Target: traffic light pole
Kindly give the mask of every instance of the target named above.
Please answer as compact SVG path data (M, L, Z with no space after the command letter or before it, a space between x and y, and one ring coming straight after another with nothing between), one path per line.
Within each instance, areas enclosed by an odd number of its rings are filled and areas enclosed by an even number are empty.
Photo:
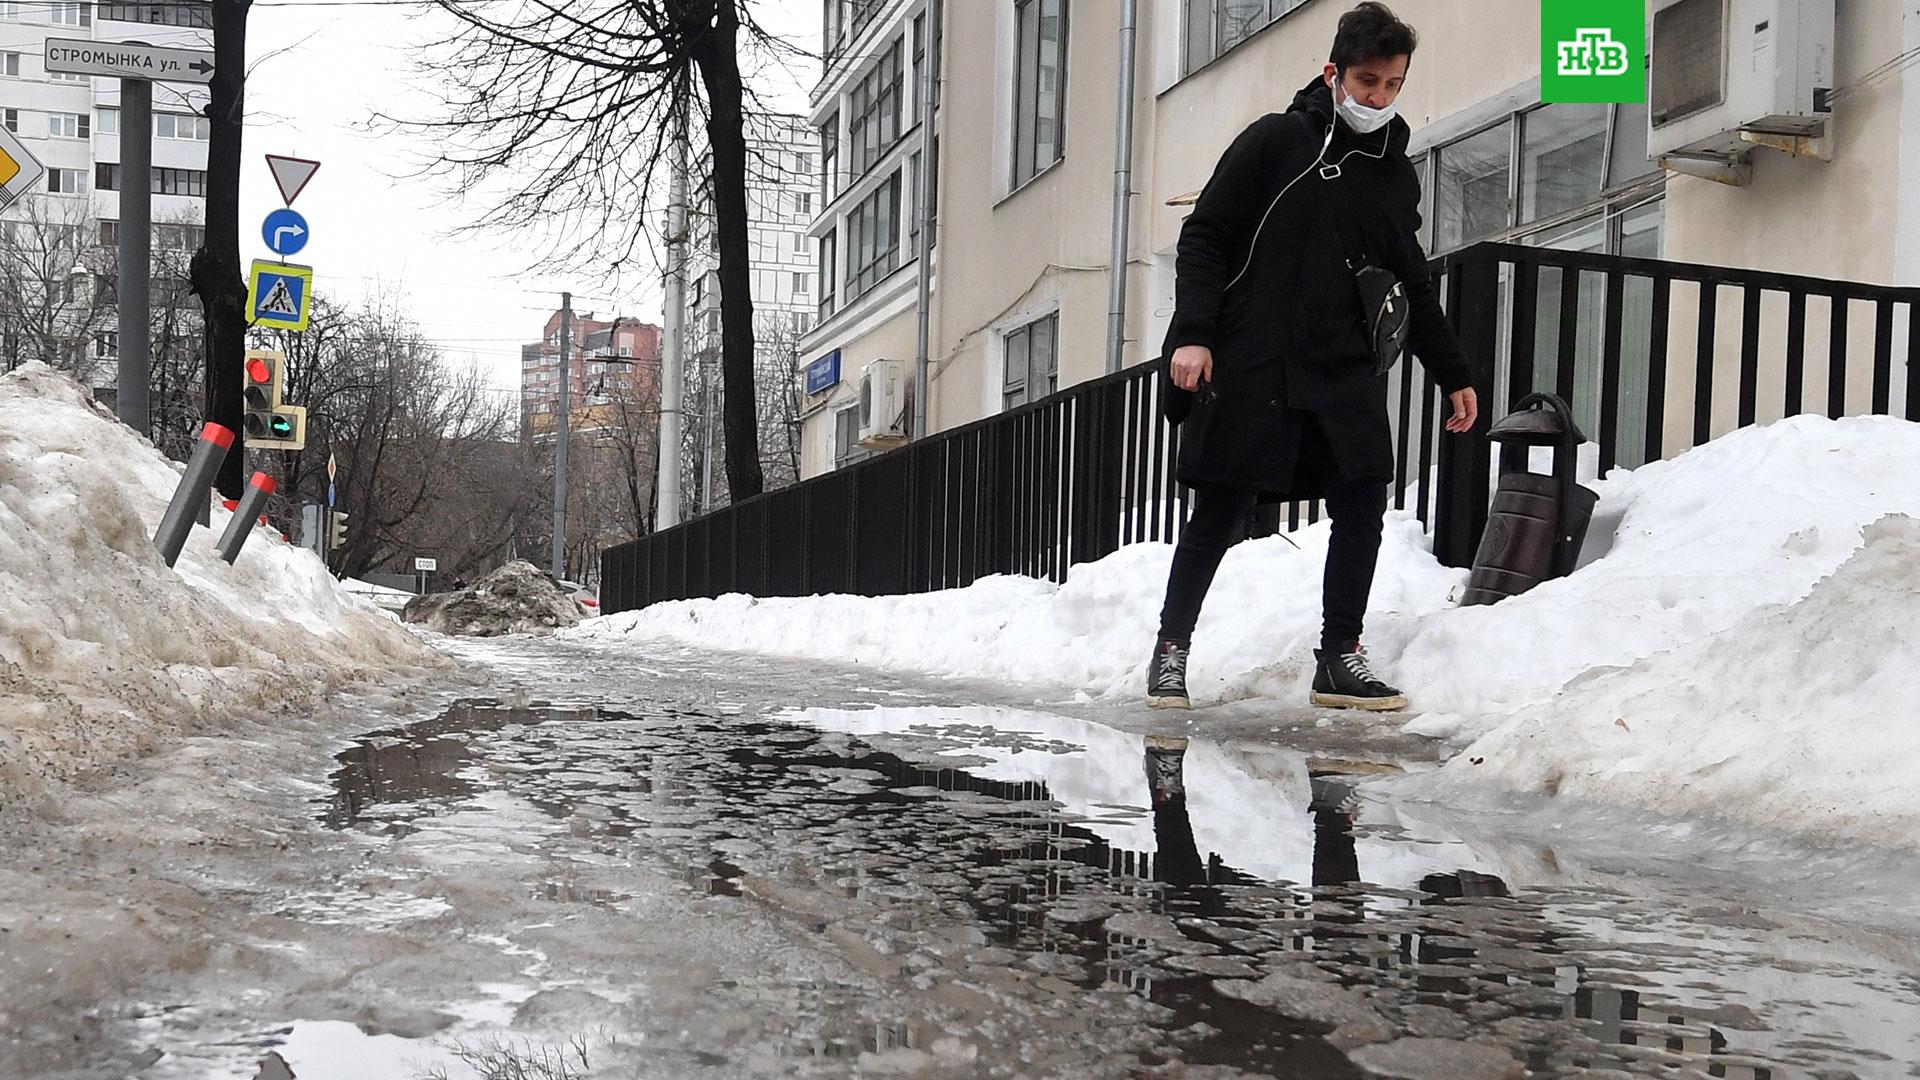
M150 390L149 313L151 265L151 159L154 132L151 117L152 83L145 79L121 78L119 219L118 230L118 335L117 412L120 419L142 435L149 434Z
M563 291L559 351L559 389L555 427L555 474L553 532L551 552L551 576L557 580L565 579L566 523L566 510L568 487L568 456L570 436L569 414L570 410L570 347L572 334L571 315L571 294Z

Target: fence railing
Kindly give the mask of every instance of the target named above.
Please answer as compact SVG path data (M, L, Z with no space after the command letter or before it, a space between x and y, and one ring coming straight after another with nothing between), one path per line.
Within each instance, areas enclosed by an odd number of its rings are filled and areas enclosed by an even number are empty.
M1148 362L603 552L601 602L609 614L663 601L722 595L905 594L965 586L986 575L1019 574L1064 581L1070 566L1099 559L1128 543L1175 540L1185 520L1187 493L1173 478L1180 432L1161 421L1157 364ZM1792 415L1819 401L1829 416L1874 412L1920 418L1920 292L1806 277L1484 243L1436 262L1445 306L1477 368L1484 426L1529 392L1551 389L1567 399L1598 448L1602 468L1657 459L1750 424ZM1446 402L1419 364L1402 363L1390 378L1390 414L1396 438L1396 507L1412 509L1433 531L1436 557L1456 567L1469 562L1485 524L1492 453L1484 438L1443 435ZM1296 503L1285 511L1288 528L1315 522L1320 508Z

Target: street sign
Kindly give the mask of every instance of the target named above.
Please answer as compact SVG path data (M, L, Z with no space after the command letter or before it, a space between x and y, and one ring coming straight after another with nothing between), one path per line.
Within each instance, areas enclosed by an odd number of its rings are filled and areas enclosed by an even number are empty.
M21 196L34 190L45 173L44 167L11 132L0 126L0 207L5 207Z
M248 307L250 324L259 327L303 331L307 328L310 316L313 270L309 267L279 264L256 260L252 263L249 280Z
M805 373L807 395L815 395L831 389L840 383L840 350L835 350L809 365Z
M275 155L266 155L267 162L285 203L290 207L320 166L318 161Z
M437 571L437 558L417 557L414 560L414 569L418 572L433 572Z
M100 42L66 39L47 39L45 47L45 71L58 73L205 84L210 83L214 70L212 52L132 43Z
M276 254L285 257L295 255L306 246L309 238L308 226L305 218L297 212L289 208L283 208L269 213L262 225L262 236L268 248Z

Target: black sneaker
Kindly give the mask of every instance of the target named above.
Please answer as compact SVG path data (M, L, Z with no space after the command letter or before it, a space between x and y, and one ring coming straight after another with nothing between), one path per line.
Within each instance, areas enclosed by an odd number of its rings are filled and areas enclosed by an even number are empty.
M1145 770L1153 805L1160 806L1176 799L1184 799L1183 763L1188 741L1185 737L1149 735L1145 737Z
M1187 709L1192 708L1185 681L1185 674L1190 648L1177 642L1163 640L1157 643L1149 667L1147 679L1147 703L1150 708L1163 709Z
M1403 692L1385 683L1371 671L1364 649L1356 642L1346 651L1314 650L1317 666L1311 699L1313 705L1340 708L1352 708L1373 711L1395 711L1405 709L1409 703Z

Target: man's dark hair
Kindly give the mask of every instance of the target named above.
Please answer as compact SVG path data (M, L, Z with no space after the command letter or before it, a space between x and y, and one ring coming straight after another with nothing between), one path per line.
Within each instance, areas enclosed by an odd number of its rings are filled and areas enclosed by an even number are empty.
M1412 56L1418 46L1418 35L1411 26L1399 20L1384 3L1368 0L1346 13L1340 18L1330 57L1331 62L1342 71L1355 64L1386 60L1402 55Z

